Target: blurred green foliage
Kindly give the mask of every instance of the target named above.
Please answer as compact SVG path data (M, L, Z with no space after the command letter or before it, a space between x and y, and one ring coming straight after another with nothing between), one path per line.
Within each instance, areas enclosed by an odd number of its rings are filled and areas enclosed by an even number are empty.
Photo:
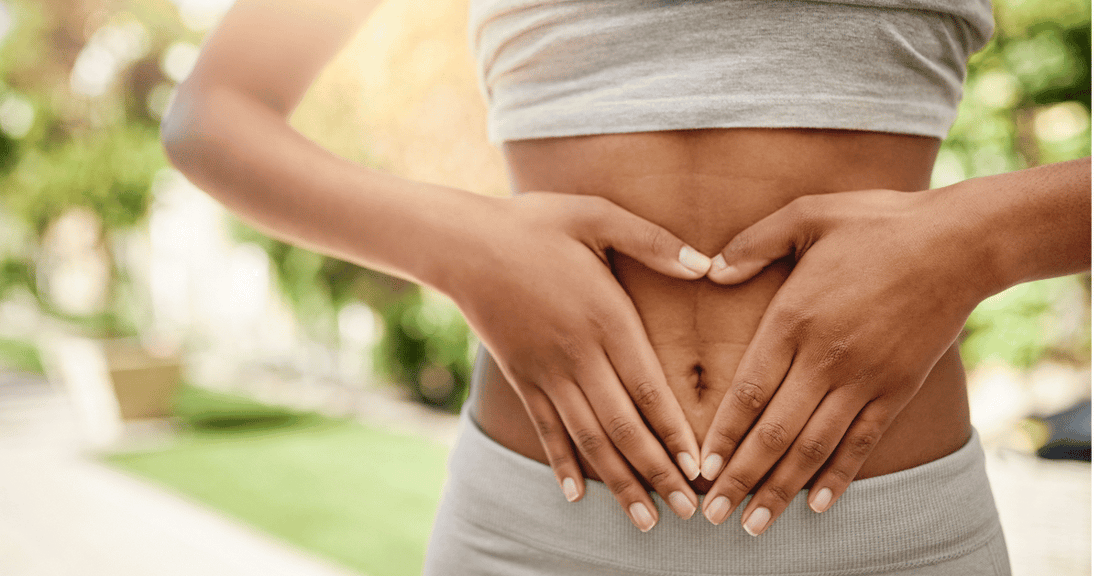
M157 128L139 123L129 123L105 127L100 130L74 133L56 143L44 143L22 151L3 187L3 199L9 212L29 225L37 236L44 235L48 226L65 211L75 208L88 208L97 215L106 233L127 229L139 223L146 213L152 198L150 189L155 172L166 165L158 139Z
M1091 353L1090 309L1088 275L1052 279L1018 285L986 300L973 312L966 325L961 348L963 359L969 368L983 363L997 362L1023 369L1031 368L1044 359L1079 365L1088 364Z
M363 302L377 312L382 324L382 334L374 353L374 364L384 376L408 389L418 401L457 413L467 395L469 379L472 371L472 345L474 338L456 307L448 301L431 293L412 283L291 245L271 238L235 220L234 235L241 240L255 243L266 251L273 265L277 282L302 323L319 340L332 342L337 336L337 313L350 302Z
M997 29L990 43L970 60L965 91L956 122L943 144L933 181L935 187L964 179L1088 156L1091 152L1091 9L1089 0L996 0L994 4Z
M71 209L89 210L99 222L100 243L111 257L114 235L142 223L151 201L151 184L157 171L167 166L159 144L159 121L144 103L135 106L134 99L166 80L156 64L160 52L171 38L174 28L163 26L163 17L144 23L122 5L108 12L102 2L17 1L0 5L13 24L8 34L0 42L0 208L8 218L29 231L30 241L17 248L0 245L0 297L20 287L37 299L42 310L96 333L114 335L133 332L125 300L127 274L112 262L109 266L108 306L103 312L77 317L60 310L39 290L37 268L44 237L51 225ZM87 51L89 25L95 25L101 66L120 65L111 87L102 94L72 94L74 68Z
M41 374L45 371L41 356L36 345L20 340L0 338L0 368L7 368L34 373Z

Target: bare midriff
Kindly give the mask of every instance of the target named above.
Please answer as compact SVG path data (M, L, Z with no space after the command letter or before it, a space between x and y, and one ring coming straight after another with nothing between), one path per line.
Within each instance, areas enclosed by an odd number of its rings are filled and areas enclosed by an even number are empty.
M515 193L538 191L601 196L638 215L664 227L708 256L715 255L733 236L801 195L876 189L913 191L926 190L940 141L926 137L854 131L777 129L713 129L664 132L602 135L507 142L504 149ZM701 444L766 307L791 270L789 261L776 263L742 285L722 286L707 280L685 281L662 276L619 254L613 259L613 271L635 304L671 388ZM917 395L895 420L858 474L857 479L896 472L938 459L960 448L970 436L970 424L964 376L957 345L952 345L928 376ZM473 417L490 437L509 449L546 464L546 457L522 404L490 357L480 381L474 382ZM702 494L710 485L700 478L693 486ZM583 463L587 477L599 480L592 468Z

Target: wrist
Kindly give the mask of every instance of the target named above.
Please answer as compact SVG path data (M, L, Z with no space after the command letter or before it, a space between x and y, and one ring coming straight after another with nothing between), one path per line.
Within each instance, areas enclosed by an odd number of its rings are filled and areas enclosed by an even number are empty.
M483 274L494 267L484 259L491 254L495 244L489 237L505 220L501 214L504 199L451 189L443 189L443 195L446 199L441 206L432 207L432 222L425 226L417 264L417 280L457 302L461 300L464 287L468 287L473 274Z
M983 199L969 184L969 180L953 185L921 193L929 202L929 216L943 235L944 242L938 243L934 250L940 254L934 258L951 260L950 273L956 280L955 287L970 306L975 306L983 300L1013 285L1011 267L1007 265L1006 243L992 222L993 218L988 208L982 204Z
M1091 173L1090 158L997 175L975 178L941 189L951 204L940 214L962 214L968 231L962 245L975 259L974 266L983 271L983 291L987 297L1019 283L1084 271L1091 266Z

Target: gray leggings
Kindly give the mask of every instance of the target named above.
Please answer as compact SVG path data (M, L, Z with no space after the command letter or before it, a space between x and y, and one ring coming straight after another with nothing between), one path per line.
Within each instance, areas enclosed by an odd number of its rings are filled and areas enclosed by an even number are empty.
M830 511L819 515L808 509L804 490L765 535L753 539L733 520L714 527L698 513L687 521L679 519L660 499L655 499L661 520L648 534L635 529L603 483L587 481L585 498L571 505L564 499L548 466L516 454L493 441L464 413L463 430L450 458L449 476L430 541L424 571L427 576L497 575L506 576L563 575L649 575L656 576L753 575L861 575L865 574L999 576L1010 574L1006 547L985 470L983 453L975 432L962 449L941 459L905 471L854 482Z

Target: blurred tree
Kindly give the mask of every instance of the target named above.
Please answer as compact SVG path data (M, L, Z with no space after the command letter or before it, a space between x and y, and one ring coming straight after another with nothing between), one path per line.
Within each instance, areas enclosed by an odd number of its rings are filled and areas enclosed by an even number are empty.
M150 186L156 171L166 166L158 141L158 123L145 104L134 105L131 96L152 90L148 86L164 79L156 63L161 48L181 27L165 27L160 20L152 27L127 10L127 2L89 0L36 2L22 0L3 4L14 25L0 47L0 134L0 200L5 211L33 231L28 253L9 260L4 268L14 270L37 266L42 239L53 222L72 209L86 209L98 218L102 251L111 259L115 234L141 223L151 201ZM121 325L127 306L112 296L104 313L79 319L98 331L113 333L133 331ZM37 287L38 273L9 275L3 284L23 283L46 310L65 316ZM118 295L125 273L109 261L108 295Z

